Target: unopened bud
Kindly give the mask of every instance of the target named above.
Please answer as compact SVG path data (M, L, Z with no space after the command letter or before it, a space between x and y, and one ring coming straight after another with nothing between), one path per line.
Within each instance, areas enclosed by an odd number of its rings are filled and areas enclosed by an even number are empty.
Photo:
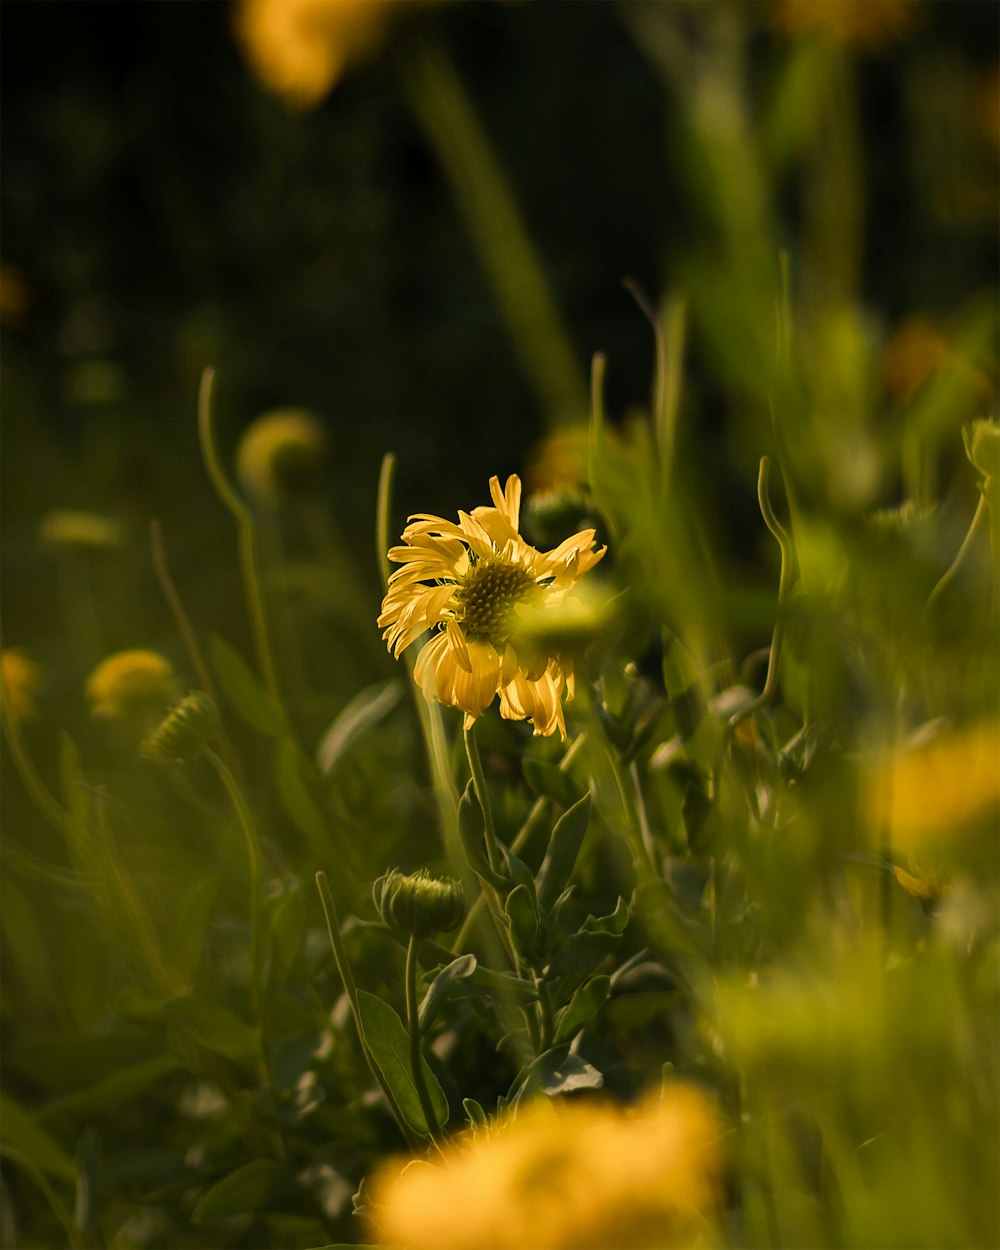
M198 755L216 733L220 723L218 711L214 702L209 696L199 691L188 695L169 713L155 730L147 736L140 747L140 754L147 759L162 763L173 763L190 759Z
M425 868L407 875L394 868L378 879L373 886L373 900L381 918L390 927L422 938L433 932L444 932L454 929L461 921L465 913L465 901L460 882L450 878L432 878Z

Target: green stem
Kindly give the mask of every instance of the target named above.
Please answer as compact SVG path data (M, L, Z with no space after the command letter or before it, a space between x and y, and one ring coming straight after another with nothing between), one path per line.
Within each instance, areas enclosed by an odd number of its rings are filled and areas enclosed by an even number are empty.
M81 1232L72 1219L65 1205L41 1170L26 1156L8 1145L0 1144L0 1155L10 1160L22 1168L43 1194L49 1206L62 1228L72 1250L87 1250L87 1244Z
M988 503L985 494L980 496L979 502L975 513L961 545L950 566L939 580L931 592L924 609L925 613L933 605L953 579L969 550L977 530L988 513Z
M199 432L202 452L208 473L220 498L237 522L239 537L239 555L258 664L266 687L279 708L283 706L269 640L259 566L256 536L252 518L223 471L215 448L212 419L212 398L214 382L214 369L207 368L203 372L199 392Z
M416 979L418 938L412 933L408 942L405 971L405 988L407 1023L410 1046L410 1064L415 1086L430 1136L435 1141L440 1141L440 1129L424 1076L420 1034Z
M62 835L67 835L69 819L64 809L52 796L42 781L28 755L15 717L10 711L10 701L4 688L2 692L2 724L5 738L16 769L29 796L44 818ZM0 687L4 681L0 675Z
M474 723L472 727L466 728L464 732L465 745L475 791L483 814L485 840L489 863L494 872L502 873L504 863L497 843L493 813L483 770Z
M418 1143L405 1121L393 1094L386 1082L365 1039L356 985L350 963L340 935L340 923L334 898L325 872L321 870L314 874L336 963L351 1009L362 1053L368 1067L381 1089L394 1119L408 1147L415 1148Z
M248 805L234 776L222 758L212 748L206 747L205 754L219 776L235 809L246 846L250 876L250 917L252 982L255 1013L258 1023L263 1023L262 945L260 927L261 861L260 840Z
M770 466L769 456L761 457L758 484L758 500L761 513L767 527L778 543L781 554L781 560L776 618L769 653L768 666L764 686L760 694L730 718L727 724L727 730L730 734L741 723L771 701L777 684L779 658L784 629L784 615L794 567L794 550L791 537L775 516L769 496L768 482Z

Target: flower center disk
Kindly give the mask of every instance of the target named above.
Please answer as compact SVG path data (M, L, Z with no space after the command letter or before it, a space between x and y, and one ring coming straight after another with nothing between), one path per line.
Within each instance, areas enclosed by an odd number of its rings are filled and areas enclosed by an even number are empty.
M472 567L455 593L457 622L469 640L488 642L495 646L505 643L515 630L514 609L534 586L534 579L529 572L519 565L500 560L483 560Z

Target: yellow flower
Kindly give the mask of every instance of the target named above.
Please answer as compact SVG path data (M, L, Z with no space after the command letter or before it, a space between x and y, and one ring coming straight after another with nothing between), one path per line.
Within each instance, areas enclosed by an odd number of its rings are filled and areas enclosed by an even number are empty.
M89 512L70 510L55 510L47 513L42 519L39 530L39 539L42 546L53 551L72 549L96 551L109 550L122 547L124 543L124 534L118 523L106 517Z
M775 13L775 25L784 32L791 34L820 29L836 41L866 52L876 51L904 33L913 23L919 12L919 0L778 0Z
M318 104L343 74L349 62L368 52L378 42L389 11L395 6L395 0L242 0L235 14L236 33L253 68L264 86L282 97L289 106L304 109Z
M989 819L995 824L1000 813L1000 725L985 723L941 734L923 745L899 751L884 769L870 778L870 801L875 818L885 821L891 844L916 854L942 849Z
M470 1131L451 1140L434 1162L389 1163L372 1179L370 1220L380 1245L420 1250L605 1250L613 1246L661 1249L712 1245L712 1217L721 1199L721 1125L711 1101L694 1087L676 1085L628 1110L605 1104L540 1099L490 1131Z
M404 545L391 548L389 558L403 566L391 574L378 623L395 657L430 628L437 632L421 651L413 672L427 699L463 709L468 727L499 695L501 716L511 720L531 719L536 734L566 733L561 697L573 695L573 663L563 656L522 643L516 636L521 613L546 606L559 607L578 580L602 558L606 549L594 550L594 529L580 531L544 554L525 542L518 532L521 480L513 474L502 491L497 476L489 480L493 505L459 513L458 525L426 513L413 516L402 534Z
M315 480L326 455L327 441L325 430L319 419L305 409L281 409L263 415L253 422L244 433L237 448L236 461L237 474L245 491L256 499L271 502Z
M157 716L176 699L177 687L172 667L166 659L155 652L144 650L130 650L117 653L105 659L87 679L86 693L94 715L120 719L153 715Z
M37 712L33 696L40 682L41 666L29 659L20 648L4 649L0 657L0 673L2 673L2 687L4 699L13 720L20 723L35 717Z

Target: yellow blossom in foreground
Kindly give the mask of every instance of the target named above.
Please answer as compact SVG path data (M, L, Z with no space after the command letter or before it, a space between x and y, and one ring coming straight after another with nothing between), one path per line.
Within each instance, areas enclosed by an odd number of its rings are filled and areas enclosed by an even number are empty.
M40 682L41 666L29 659L20 648L9 648L0 653L0 667L4 705L13 719L19 723L36 717L37 711L33 696Z
M870 801L875 820L885 821L891 845L916 853L943 847L990 819L995 827L1000 816L1000 724L986 723L942 734L923 745L899 751L886 767L870 779Z
M350 62L369 51L378 41L390 10L396 6L397 0L241 0L235 15L236 35L262 84L295 108L309 108L319 103L339 79Z
M815 30L825 31L837 42L869 52L877 51L904 33L914 23L919 11L919 0L776 0L775 24L779 30L791 34Z
M155 652L144 650L129 650L114 654L103 661L87 679L86 693L94 715L120 719L159 713L176 699L177 685L172 667L166 659Z
M370 1218L380 1245L424 1250L607 1250L610 1246L636 1250L713 1245L713 1216L721 1201L721 1124L710 1100L696 1088L676 1084L630 1110L593 1102L568 1104L542 1098L488 1133L472 1130L445 1145L442 1157L387 1165L372 1179Z
M244 433L237 448L236 461L237 475L245 491L255 499L272 501L316 479L327 452L327 437L323 426L317 417L304 409L281 409L263 415L253 422Z
M378 623L395 657L430 628L436 631L420 652L413 672L426 697L465 711L467 728L499 695L501 715L509 720L531 719L536 734L566 733L561 697L574 693L572 661L556 652L540 650L516 637L521 616L530 611L537 627L537 611L561 606L578 580L602 558L607 548L594 549L594 529L580 531L544 554L525 542L518 532L521 480L513 474L502 491L497 476L489 480L493 505L459 513L458 525L426 513L412 516L402 535L404 545L391 548L389 558L403 566L391 574Z

